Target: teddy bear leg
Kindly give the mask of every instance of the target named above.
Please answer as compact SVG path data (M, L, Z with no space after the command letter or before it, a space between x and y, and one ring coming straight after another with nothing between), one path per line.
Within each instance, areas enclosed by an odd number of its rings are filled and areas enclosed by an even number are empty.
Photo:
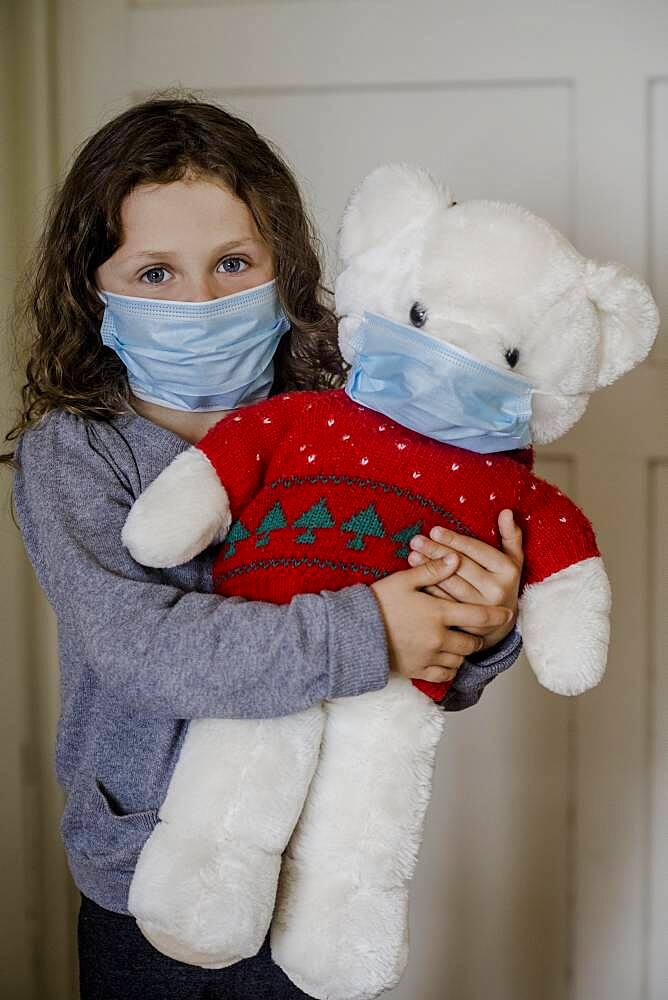
M281 856L301 812L317 760L324 721L323 707L316 706L294 715L266 720L212 719L191 721L156 827L141 851L130 888L128 907L146 938L160 951L176 960L209 968L221 968L257 953L266 937L274 906Z
M302 814L284 855L271 934L272 958L298 987L319 1000L369 1000L398 983L408 959L408 887L415 868L431 786L436 749L444 724L444 712L402 676L393 675L384 690L325 702L326 721L319 760Z

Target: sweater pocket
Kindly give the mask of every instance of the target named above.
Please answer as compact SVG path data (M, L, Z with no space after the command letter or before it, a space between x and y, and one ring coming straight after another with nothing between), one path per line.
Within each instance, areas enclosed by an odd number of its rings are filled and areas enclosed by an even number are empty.
M132 872L142 847L159 821L157 807L137 812L122 813L113 802L101 782L96 779L93 788L79 789L69 796L61 823L61 833L67 851L97 867Z

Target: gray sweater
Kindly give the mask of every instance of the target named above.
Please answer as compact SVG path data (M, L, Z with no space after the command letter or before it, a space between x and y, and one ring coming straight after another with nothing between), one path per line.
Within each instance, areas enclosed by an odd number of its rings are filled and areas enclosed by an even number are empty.
M326 699L355 695L385 687L389 675L385 628L371 589L359 583L336 592L300 595L281 606L212 594L212 548L181 567L157 571L139 566L121 545L120 532L133 500L188 443L133 412L106 422L89 422L57 409L21 437L17 450L19 468L14 481L14 503L28 554L57 619L61 686L61 711L55 753L56 773L67 794L61 829L73 878L81 891L107 909L127 913L127 895L137 856L155 825L190 719L201 717L267 718L293 713ZM474 705L486 683L516 660L522 643L516 630L497 648L464 662L442 705L448 711Z

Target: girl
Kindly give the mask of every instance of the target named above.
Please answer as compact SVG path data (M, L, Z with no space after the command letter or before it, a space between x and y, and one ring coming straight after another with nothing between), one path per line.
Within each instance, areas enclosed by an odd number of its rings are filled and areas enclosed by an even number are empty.
M81 997L223 997L238 1000L304 997L271 960L268 939L256 956L221 970L205 970L168 959L145 942L126 906L135 861L156 821L190 718L205 717L269 718L299 711L326 698L355 695L385 687L389 670L429 680L457 679L442 704L449 711L475 704L485 683L516 660L521 643L514 624L522 559L521 534L508 510L499 517L504 552L452 533L413 540L412 567L371 585L297 596L284 607L211 594L212 550L175 569L154 572L135 563L120 543L120 531L133 500L169 462L232 408L283 390L336 385L343 373L333 313L320 301L320 267L295 181L281 159L249 125L214 106L190 98L149 100L117 116L83 145L53 203L26 290L24 316L34 328L20 420L7 439L16 439L14 496L18 519L33 566L58 619L62 707L56 750L56 774L68 794L61 829L73 877L82 895L78 930ZM227 326L209 328L206 355L186 334L175 344L147 314L141 386L133 363L102 344L103 293L190 302L195 316L204 303L259 286L263 289L244 298L255 335L239 342L232 358Z

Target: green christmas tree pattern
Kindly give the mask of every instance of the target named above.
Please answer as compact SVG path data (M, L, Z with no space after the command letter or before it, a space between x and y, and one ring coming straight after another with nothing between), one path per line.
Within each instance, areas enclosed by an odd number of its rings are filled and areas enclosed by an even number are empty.
M293 523L293 527L308 529L294 539L299 543L314 544L316 540L315 531L319 529L334 527L336 523L329 510L325 499L322 498L296 519Z
M283 509L280 502L276 502L269 512L265 516L257 529L258 538L256 541L256 547L264 546L268 544L271 532L289 526Z
M341 531L351 532L357 537L350 539L347 543L347 547L356 551L363 551L366 546L364 539L368 537L375 537L379 538L386 537L385 529L374 505L370 504L369 506L355 514L341 525Z
M224 559L236 555L236 543L240 542L250 537L250 533L239 519L231 527L227 535L225 540L227 547L224 553Z
M422 531L423 521L414 522L389 535L374 504L369 504L340 525L340 531L352 533L354 537L347 540L347 548L357 551L365 551L367 538L385 538L389 536L393 542L399 543L394 556L403 559L408 559L410 539ZM322 529L336 527L337 523L329 508L326 498L322 497L292 522L292 528L304 529L294 540L302 544L316 544L317 532ZM255 531L257 548L269 545L273 531L290 527L283 506L277 501L266 514ZM238 544L251 537L251 533L240 519L232 524L225 540L224 558L236 556Z
M417 522L402 529L391 536L392 540L398 542L403 543L395 552L396 556L403 559L407 559L409 554L409 540L422 531L422 522Z

